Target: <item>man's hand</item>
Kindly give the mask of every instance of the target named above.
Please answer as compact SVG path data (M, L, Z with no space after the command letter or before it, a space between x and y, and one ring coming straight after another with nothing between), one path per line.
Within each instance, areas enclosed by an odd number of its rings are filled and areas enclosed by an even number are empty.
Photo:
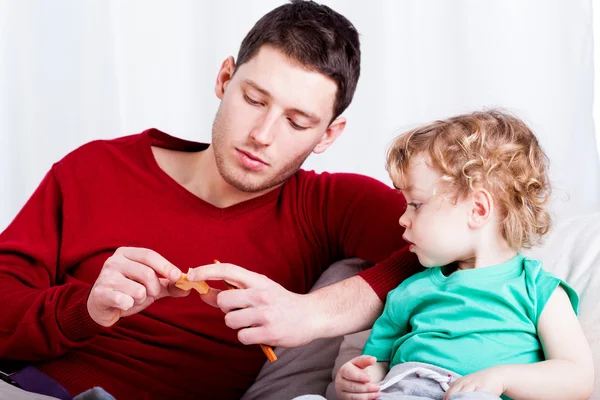
M296 347L307 343L315 338L311 317L311 303L308 296L292 293L277 283L263 275L252 272L233 264L219 263L199 267L189 270L187 276L189 281L200 281L223 280L239 289L226 291L211 288L208 294L200 296L206 303L219 308L225 313L225 324L232 329L239 329L238 338L242 344L266 344L279 347Z
M378 382L386 375L384 371L383 376L372 376L372 368L377 365L375 357L367 356L359 356L347 362L339 369L335 379L335 389L340 400L366 400L377 399L380 395ZM377 368L375 372L379 375L380 368Z
M181 276L181 271L159 254L149 249L124 247L116 250L114 254L106 260L88 298L87 307L90 317L97 323L105 327L113 326L121 317L135 314L146 308L156 300L166 296L181 297L188 296L188 292L175 287L175 283ZM160 279L159 275L166 277Z
M442 400L448 400L453 394L461 392L488 392L493 394L499 396L505 392L503 381L498 369L494 367L469 374L456 380L450 387Z

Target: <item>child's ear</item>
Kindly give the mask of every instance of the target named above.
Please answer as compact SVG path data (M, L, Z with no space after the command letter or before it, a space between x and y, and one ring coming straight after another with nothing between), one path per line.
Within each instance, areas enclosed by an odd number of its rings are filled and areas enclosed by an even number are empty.
M469 218L469 226L474 229L478 229L485 225L491 217L494 204L493 203L493 199L490 193L484 189L476 189L472 195L472 207Z

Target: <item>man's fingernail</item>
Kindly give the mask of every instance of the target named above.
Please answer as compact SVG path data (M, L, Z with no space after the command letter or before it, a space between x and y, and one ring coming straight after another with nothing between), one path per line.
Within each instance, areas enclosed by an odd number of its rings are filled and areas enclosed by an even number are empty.
M187 276L188 280L192 280L194 277L194 273L192 269L189 269L187 273Z
M171 271L170 275L172 280L178 280L180 276L180 275L179 271L178 271L174 269L174 270Z

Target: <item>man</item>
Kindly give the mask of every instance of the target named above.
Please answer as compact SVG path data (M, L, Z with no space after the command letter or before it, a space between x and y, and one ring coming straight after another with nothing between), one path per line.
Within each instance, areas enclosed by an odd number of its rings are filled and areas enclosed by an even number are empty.
M327 7L311 2L295 2L278 7L259 20L243 41L237 59L225 59L218 74L215 91L221 103L213 125L211 145L183 141L154 129L130 137L89 143L56 163L26 205L0 238L0 301L10 305L0 316L0 359L29 361L44 378L50 377L72 395L99 385L118 398L239 398L253 381L265 359L256 343L287 347L298 346L319 337L329 337L363 329L377 318L386 294L419 266L406 250L398 220L406 204L400 194L370 178L347 174L317 174L299 169L310 152L323 153L343 131L346 121L341 115L351 101L360 72L359 34L347 19ZM355 256L377 264L356 277L305 295L324 269L335 260ZM225 280L242 289L220 292L221 282L209 282L215 288L201 299L173 286L183 272L216 259L223 263L189 270L189 280Z

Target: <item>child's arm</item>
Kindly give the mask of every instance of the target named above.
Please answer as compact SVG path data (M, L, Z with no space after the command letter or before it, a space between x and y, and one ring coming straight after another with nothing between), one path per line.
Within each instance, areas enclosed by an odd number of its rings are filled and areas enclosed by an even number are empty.
M516 400L540 399L550 400L579 399L589 399L593 388L594 377L593 362L590 349L566 292L560 285L550 297L538 320L538 334L545 352L546 360L535 364L503 365L494 367L468 375L458 380L447 393L447 397L454 393L462 391L492 391L492 388L500 386L503 393Z
M507 396L517 399L531 399L535 398L552 399L587 399L591 396L594 380L593 362L589 346L565 290L560 285L550 297L540 316L538 323L538 332L546 357L546 361L530 365L522 365L505 368L503 372L506 391Z

